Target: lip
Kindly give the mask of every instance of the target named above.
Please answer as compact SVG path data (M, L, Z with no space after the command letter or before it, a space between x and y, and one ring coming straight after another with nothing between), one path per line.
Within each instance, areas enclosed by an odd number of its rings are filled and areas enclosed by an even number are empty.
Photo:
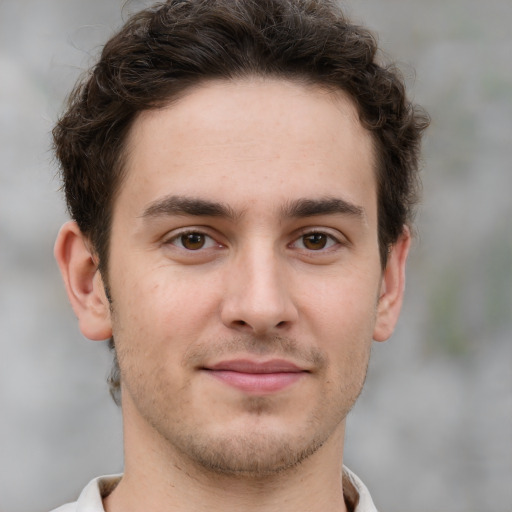
M299 367L293 363L289 361L281 359L275 359L267 361L256 361L245 359L237 359L218 362L213 365L202 368L203 371L227 385L238 389L249 394L264 395L275 393L285 389L292 385L302 378L308 371Z

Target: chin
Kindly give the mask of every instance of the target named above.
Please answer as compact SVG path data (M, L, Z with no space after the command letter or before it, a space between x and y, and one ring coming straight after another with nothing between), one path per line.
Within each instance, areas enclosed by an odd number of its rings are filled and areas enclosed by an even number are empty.
M202 468L220 475L245 477L250 478L263 478L287 471L298 466L317 451L324 443L326 439L300 439L290 440L290 435L259 432L246 432L233 435L225 435L221 438L200 439L194 435L182 440L187 444L184 451L189 459Z

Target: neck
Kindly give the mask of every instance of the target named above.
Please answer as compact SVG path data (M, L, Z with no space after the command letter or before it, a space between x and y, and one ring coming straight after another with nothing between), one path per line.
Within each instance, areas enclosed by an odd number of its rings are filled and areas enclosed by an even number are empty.
M148 426L125 421L125 471L120 483L104 502L105 512L138 512L149 509L155 512L193 511L218 512L228 510L243 510L249 512L298 512L303 511L346 512L342 486L342 457L344 425L340 426L316 452L296 466L274 474L261 476L220 474L199 466L185 455L178 452Z

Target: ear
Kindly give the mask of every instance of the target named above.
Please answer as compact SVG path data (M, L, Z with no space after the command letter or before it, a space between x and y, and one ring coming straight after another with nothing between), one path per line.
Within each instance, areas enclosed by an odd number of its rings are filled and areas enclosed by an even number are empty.
M398 320L403 300L405 285L405 275L406 263L411 241L411 236L408 227L404 226L402 233L397 241L391 248L386 266L383 274L379 298L377 306L377 315L373 338L376 341L385 341L390 337Z
M107 299L102 278L97 266L96 259L86 239L74 221L69 221L62 226L55 243L54 254L60 269L71 305L79 321L80 330L85 337L92 340L105 340L112 336L110 304Z

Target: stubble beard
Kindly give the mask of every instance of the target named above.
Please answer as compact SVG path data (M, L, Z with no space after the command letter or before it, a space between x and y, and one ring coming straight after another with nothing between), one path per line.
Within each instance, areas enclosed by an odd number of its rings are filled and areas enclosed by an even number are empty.
M308 443L299 451L297 445L285 441L279 436L272 436L268 434L259 435L254 433L247 435L242 434L228 438L216 438L203 440L195 436L182 437L177 444L175 437L172 441L174 448L181 448L182 454L202 469L215 474L242 478L261 479L284 472L299 465L319 449L324 441L319 439Z
M285 435L262 429L249 429L244 431L221 433L211 433L204 430L187 431L186 429L174 429L171 435L167 432L162 432L168 444L176 450L181 459L187 459L200 468L214 474L255 480L262 479L282 473L298 466L320 449L333 432L319 429L317 425L310 425L304 428L305 434L295 435ZM251 409L257 414L256 410L265 411L268 407L268 399L260 397L253 397L247 400L245 410Z
M250 427L235 430L209 429L207 423L193 422L175 410L169 413L169 388L165 377L167 370L164 365L152 374L151 381L141 380L127 384L133 402L139 413L168 448L170 456L180 460L182 464L192 463L193 467L214 474L241 478L262 479L293 469L317 452L335 432L343 421L359 395L365 379L368 360L366 357L366 367L359 366L359 379L344 381L344 388L334 393L323 394L306 421L291 432L275 431L265 427L265 416L275 414L276 404L271 397L247 397L243 400L241 410L255 418L261 419L262 428L258 428L258 422L251 423ZM196 361L205 361L209 354L222 352L228 354L243 351L248 353L284 356L292 354L300 360L313 362L319 373L326 371L328 364L327 357L317 349L301 350L292 339L279 337L265 343L260 340L245 338L230 340L223 343L202 345L185 354L183 362L189 367ZM119 354L121 370L125 369L127 375L142 375L131 364L138 359L135 353L128 356L122 350Z

